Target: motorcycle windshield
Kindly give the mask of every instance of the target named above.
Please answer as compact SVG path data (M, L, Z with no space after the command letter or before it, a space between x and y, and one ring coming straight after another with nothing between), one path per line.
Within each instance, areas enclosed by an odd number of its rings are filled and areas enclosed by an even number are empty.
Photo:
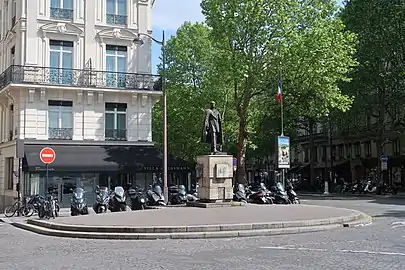
M80 200L84 198L84 190L81 188L76 188L73 193L73 196L78 200Z
M117 186L116 188L115 186L114 192L115 194L122 198L124 195L124 191L123 187L119 186Z
M178 186L179 191L185 191L186 189L184 185L179 185L179 188Z
M283 185L279 182L276 184L278 190L282 192L286 191L285 190Z
M108 190L106 189L102 190L100 190L100 196L103 200L107 198L108 196Z
M267 190L267 189L264 183L260 183L260 189L263 190Z
M246 192L245 191L244 185L240 184L238 186L238 191L242 192Z
M156 194L161 195L162 194L162 190L160 186L158 185L156 185L153 190Z

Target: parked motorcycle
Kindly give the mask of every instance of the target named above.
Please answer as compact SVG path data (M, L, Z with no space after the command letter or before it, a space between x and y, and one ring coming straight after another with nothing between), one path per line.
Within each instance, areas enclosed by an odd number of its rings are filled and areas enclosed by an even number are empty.
M233 200L238 202L242 202L247 203L247 199L246 192L244 185L238 183L236 191L233 196Z
M178 187L176 186L171 186L169 190L171 195L170 198L170 204L175 205L183 204L187 202L187 194L186 189L184 185L179 185Z
M116 186L113 193L111 197L110 195L109 205L109 209L111 212L126 211L126 197L125 192L122 186Z
M296 193L293 189L293 185L290 183L288 183L287 186L286 190L290 203L295 204L300 204L300 201Z
M289 196L288 196L286 191L285 191L284 187L281 182L277 182L275 186L272 187L273 195L274 193L275 203L278 204L288 204L290 203Z
M96 194L96 200L93 206L93 210L94 210L96 214L108 212L107 211L110 198L109 195L109 191L107 187L101 187L101 189L98 185L95 192Z
M143 190L138 187L134 188L136 189L132 189L132 188L128 190L128 196L130 197L131 205L131 210L144 210L146 206L147 199L144 193L143 194Z
M83 215L87 215L89 213L88 211L87 200L85 197L85 193L84 189L80 188L75 188L73 191L71 202L71 216Z
M165 206L166 204L164 198L163 192L161 186L157 184L156 184L152 187L151 185L147 192L148 202L149 205L154 206Z
M264 183L260 183L259 187L255 190L252 190L253 188L248 187L245 189L246 191L248 202L256 204L272 204L273 202L273 200L269 191L266 187Z

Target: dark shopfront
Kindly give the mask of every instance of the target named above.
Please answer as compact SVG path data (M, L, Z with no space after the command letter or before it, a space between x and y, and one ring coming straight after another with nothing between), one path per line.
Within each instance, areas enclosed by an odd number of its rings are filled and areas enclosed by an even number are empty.
M69 205L73 187L79 186L85 189L89 204L93 202L95 194L94 191L97 185L102 186L107 186L112 188L118 185L125 185L130 182L133 187L137 186L147 190L148 186L161 180L161 174L162 154L160 150L152 146L107 146L85 145L24 145L25 158L23 162L24 180L24 194L43 194L45 190L45 185L54 189L62 205L65 207ZM190 185L190 167L183 161L169 154L168 159L168 183L184 184L186 187ZM46 166L40 161L39 154L42 148L49 146L55 150L56 156L55 160L48 168L48 181L46 181Z

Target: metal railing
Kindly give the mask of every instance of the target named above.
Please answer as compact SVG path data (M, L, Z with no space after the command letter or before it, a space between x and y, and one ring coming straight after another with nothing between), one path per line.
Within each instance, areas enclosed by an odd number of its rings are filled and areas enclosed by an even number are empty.
M161 91L159 84L155 84L160 76L148 74L130 73L116 72L100 71L85 69L77 69L57 68L33 66L26 66L12 65L3 72L0 76L0 90L11 83L18 84L56 85L61 85L69 87L94 88L122 89L129 90Z
M127 23L127 17L126 15L112 14L106 14L106 20L107 24L116 25L126 25Z
M127 139L127 130L125 129L105 129L105 140L122 141L126 141Z
M50 16L51 18L68 20L72 20L73 18L73 11L72 9L68 9L51 7L50 10Z
M73 128L49 128L48 131L48 139L51 140L72 140L73 138Z

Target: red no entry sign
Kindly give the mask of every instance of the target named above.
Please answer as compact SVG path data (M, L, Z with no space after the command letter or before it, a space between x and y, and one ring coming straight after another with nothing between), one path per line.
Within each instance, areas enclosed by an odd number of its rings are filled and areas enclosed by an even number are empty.
M40 152L40 160L45 164L49 164L53 163L56 157L55 151L52 148L48 147L44 147Z

